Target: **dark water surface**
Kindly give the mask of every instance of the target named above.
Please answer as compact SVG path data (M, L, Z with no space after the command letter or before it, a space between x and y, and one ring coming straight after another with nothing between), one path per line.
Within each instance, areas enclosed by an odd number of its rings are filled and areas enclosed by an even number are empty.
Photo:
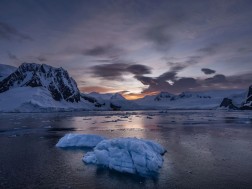
M252 188L252 112L198 111L170 111L165 112L151 111L133 112L99 112L24 114L0 114L0 188L79 188L152 188L246 188ZM111 138L118 137L135 137L155 140L164 146L168 152L164 155L164 163L159 175L154 178L143 178L135 175L123 174L92 165L85 165L81 160L83 155L88 150L65 150L54 147L59 138L70 132L75 133L98 134Z

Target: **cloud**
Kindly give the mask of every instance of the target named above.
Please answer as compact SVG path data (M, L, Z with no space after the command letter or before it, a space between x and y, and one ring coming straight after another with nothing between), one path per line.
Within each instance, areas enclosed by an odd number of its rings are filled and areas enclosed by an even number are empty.
M207 68L202 68L201 70L204 74L208 75L213 74L217 71Z
M85 92L97 92L102 93L115 92L115 89L107 87L95 86L86 86L82 87L79 87L80 91Z
M190 56L186 58L186 60L178 62L174 62L168 61L167 65L169 66L169 71L165 72L157 77L148 77L141 75L137 75L134 77L144 85L148 85L148 88L144 89L141 93L148 93L162 91L174 93L177 93L182 91L189 90L196 88L200 86L200 84L197 79L195 79L191 77L179 77L177 76L178 72L190 66L195 64L199 61L201 57L199 56Z
M185 58L187 59L183 61L173 62L175 61L170 61L168 60L167 64L170 68L173 71L178 72L188 67L196 64L199 63L199 62L202 58L202 56L189 56Z
M196 79L188 77L189 78L181 78L177 80L175 80L173 85L171 86L178 91L184 91L185 89L189 90L193 88L195 88L199 86L199 84L198 84Z
M207 55L212 55L216 53L218 51L216 51L219 46L219 44L215 43L213 44L211 44L205 47L199 49L198 51Z
M84 50L85 51L81 54L92 56L109 57L111 58L119 56L121 53L122 55L123 50L119 48L114 46L114 45L109 44L109 45L100 46L96 46L90 49Z
M144 15L147 19L145 21L145 25L144 29L139 33L143 36L141 37L148 42L152 43L153 47L157 50L162 53L167 53L168 50L170 50L179 38L177 34L177 29L183 26L183 24L191 18L191 15L188 15L188 11L189 10L184 7L179 5L181 3L173 2L167 2L163 1L158 3L159 8L159 9L152 8L158 5L157 4L157 3L153 3L153 5L149 5L149 8L151 13L147 12L147 17Z
M95 77L100 77L109 80L123 80L123 77L125 74L142 75L151 73L151 68L147 66L139 64L125 63L120 63L116 62L118 63L113 63L100 65L96 65L90 68L91 72Z
M252 48L244 47L240 47L242 48L238 48L237 52L240 53L246 54L247 53L252 53Z
M227 81L226 78L226 76L221 74L217 74L213 76L213 77L205 79L206 82L209 83L223 83Z
M161 91L173 93L178 93L186 91L199 91L219 89L240 89L248 87L252 82L251 77L250 77L252 73L240 74L241 75L226 76L222 74L217 74L212 77L207 78L207 79L187 77L178 77L177 72L171 69L170 71L164 73L157 77L136 76L134 77L144 85L148 86L147 88L143 89L142 94L152 93L156 93Z
M139 64L133 64L135 65L131 65L127 67L126 71L127 71L135 75L139 75L150 74L151 72L151 68L147 66Z
M108 64L98 65L91 67L91 71L94 77L100 77L109 80L122 80L122 76L126 69L128 65L129 64L121 63L123 64L113 63L112 64Z
M10 52L7 52L9 59L14 60L19 60L17 57L17 56Z
M198 87L199 85L196 79L192 78L187 78L185 77L181 78L177 78L175 73L175 75L174 76L174 72L167 72L155 78L142 76L136 76L134 77L144 85L148 85L148 88L143 90L142 93L146 93L163 91L166 92L177 93L183 91L192 89ZM173 84L171 84L170 85L169 80L171 80Z
M3 22L0 21L0 39L10 40L15 39L22 40L20 41L25 40L32 41L33 39L28 35L22 33L18 31L18 30L7 23Z
M134 77L144 85L153 85L157 84L156 79L151 77L141 76L136 76Z
M45 56L38 56L37 58L40 62L44 62L48 60L47 59Z
M154 26L146 30L145 35L144 35L147 40L153 43L154 46L159 50L167 50L171 47L173 40L173 38L171 34L166 31L166 25L157 25L159 26Z

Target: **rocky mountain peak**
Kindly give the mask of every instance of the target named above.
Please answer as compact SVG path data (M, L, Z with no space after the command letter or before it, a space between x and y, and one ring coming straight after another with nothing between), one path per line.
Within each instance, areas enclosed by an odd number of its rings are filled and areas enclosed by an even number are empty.
M80 102L80 93L78 89L75 81L69 76L67 71L62 68L55 68L51 66L45 64L27 63L23 63L17 68L18 69L0 82L0 93L4 92L12 88L19 87L43 87L49 90L53 98L58 101L63 100L63 99L67 101L74 102Z

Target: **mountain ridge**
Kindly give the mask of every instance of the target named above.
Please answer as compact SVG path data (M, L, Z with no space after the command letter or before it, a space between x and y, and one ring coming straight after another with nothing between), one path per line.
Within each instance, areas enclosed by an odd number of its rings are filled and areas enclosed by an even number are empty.
M42 87L47 88L50 92L53 98L57 101L59 101L63 99L67 101L74 102L80 102L80 93L76 83L68 74L68 72L62 68L55 68L51 66L45 64L27 63L23 63L18 67L16 71L12 73L7 77L0 82L0 94L12 88L29 86L30 87Z
M96 92L88 93L81 93L78 88L77 84L73 78L69 76L68 72L62 68L56 68L45 64L27 63L23 63L17 68L1 65L3 68L7 68L7 72L4 69L0 70L4 73L9 73L9 76L5 77L2 81L0 79L0 100L2 107L0 107L0 111L11 111L15 112L30 111L49 111L102 110L138 110L173 109L235 109L239 110L252 109L252 86L249 87L249 90L217 90L194 92L183 92L177 95L166 92L161 92L155 95L150 96L146 96L140 99L132 100L127 100L119 93L109 93L101 94Z

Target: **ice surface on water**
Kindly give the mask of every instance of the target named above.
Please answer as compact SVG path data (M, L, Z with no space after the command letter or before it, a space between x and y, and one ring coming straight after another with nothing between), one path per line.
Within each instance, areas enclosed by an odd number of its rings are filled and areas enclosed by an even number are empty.
M163 164L163 160L162 156L165 152L165 149L159 144L153 141L141 139L133 138L117 138L115 139L110 139L101 141L94 149L94 151L86 153L83 159L84 162L89 163L106 166L112 169L120 172L133 173L133 174L137 173L141 175L150 175L154 173L157 173L159 169Z
M117 171L122 172L144 175L150 175L157 172L163 163L162 155L167 151L161 145L153 141L149 140L133 138L124 138L106 139L103 137L98 135L82 134L67 134L63 137L62 137L56 145L56 147L92 147L96 146L92 152L88 152L83 158L84 163L90 163L105 166Z
M63 137L62 137L56 145L58 147L63 147L61 148L68 147L94 147L100 142L106 138L98 135L76 134L67 134Z

